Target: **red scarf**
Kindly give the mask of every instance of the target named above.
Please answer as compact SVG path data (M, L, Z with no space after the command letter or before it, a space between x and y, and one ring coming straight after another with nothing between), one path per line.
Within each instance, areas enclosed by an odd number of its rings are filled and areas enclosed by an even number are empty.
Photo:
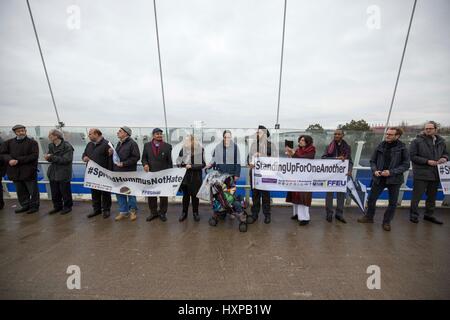
M293 157L298 158L308 158L308 156L312 154L312 158L315 156L316 150L315 146L311 145L303 148L301 147L297 148Z
M152 151L156 158L159 154L160 150L161 149L164 142L162 141L159 142L159 146L158 148L155 144L155 140L153 139L151 144L152 150Z

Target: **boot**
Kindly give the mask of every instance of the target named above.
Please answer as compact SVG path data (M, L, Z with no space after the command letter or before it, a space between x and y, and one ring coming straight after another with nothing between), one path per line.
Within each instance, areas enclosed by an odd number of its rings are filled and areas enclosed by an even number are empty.
M366 215L364 215L364 216L358 219L357 221L360 223L371 223L375 222L373 220L373 218L371 218Z
M187 218L188 214L187 212L182 212L182 213L179 218L179 222L183 222Z

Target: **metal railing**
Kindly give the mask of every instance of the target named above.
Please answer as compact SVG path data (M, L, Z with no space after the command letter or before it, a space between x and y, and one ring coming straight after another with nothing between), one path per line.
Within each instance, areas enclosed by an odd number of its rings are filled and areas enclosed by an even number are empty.
M354 132L347 132L346 137L347 141L352 144L356 144L356 149L354 153L354 165L352 173L355 178L359 171L371 171L370 167L361 165L361 161L364 147L365 154L364 159L367 161L368 154L382 138L382 133ZM205 148L205 157L206 155L206 150L220 141L221 137L222 129L216 128L192 128L170 128L170 135L167 139L174 147L174 152L177 145L181 143L183 136L187 133L198 135L201 142ZM66 127L64 132L68 134L69 141L80 150L88 142L84 139L87 137L88 128L85 127L75 128ZM249 135L255 132L255 129L241 128L232 129L234 138L240 146L242 151L241 155L246 155L249 151ZM39 159L43 159L44 152L49 144L45 134L53 127L34 127L35 133L32 133L30 128L31 135L39 142ZM280 145L280 141L284 139L288 139L292 140L306 132L296 129L275 130L271 137L273 143ZM307 132L314 137L316 147L319 149L325 148L331 137L333 130L321 132ZM151 128L133 128L133 136L142 151L144 143L149 141ZM43 179L37 183L45 185L46 192L50 198L51 194L46 170L50 164L46 161L40 160L39 163L42 169ZM245 190L246 199L249 200L251 185L250 187L249 171L248 169L244 184L237 185L238 188ZM407 178L411 169L404 173L405 181L400 189L399 200L400 205L406 192L413 190L406 185ZM116 138L114 135L114 128L101 128L106 138L113 142ZM4 140L13 136L9 128L0 127L0 134ZM8 190L7 185L13 182L5 179L3 182L6 196L10 196ZM83 185L84 181L71 181L72 185ZM77 166L85 164L83 161L74 161L73 165ZM409 137L405 137L405 141L410 140L416 136L411 134ZM448 196L443 201L447 204L450 200ZM350 204L350 198L347 198L347 204ZM242 157L239 162L244 163ZM243 168L248 168L244 164ZM141 167L143 164L137 164Z

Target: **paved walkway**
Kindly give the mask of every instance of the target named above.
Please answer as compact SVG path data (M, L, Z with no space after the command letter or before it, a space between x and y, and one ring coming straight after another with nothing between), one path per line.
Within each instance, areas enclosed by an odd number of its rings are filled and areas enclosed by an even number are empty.
M346 213L347 225L336 221L329 223L324 220L324 208L315 207L311 209L312 219L310 226L302 227L290 219L291 207L274 207L272 224L266 226L261 220L250 226L247 233L239 233L237 221L227 219L214 228L208 225L207 218L211 212L208 206L201 206L202 220L197 224L191 217L183 223L178 223L179 205L169 205L168 222L154 221L146 223L147 207L135 222L127 221L115 222L112 217L106 220L99 216L88 220L85 215L91 210L89 202L76 202L72 213L66 216L45 214L50 208L50 202L42 201L40 213L32 215L14 214L14 200L8 200L5 209L0 212L0 298L19 299L111 299L350 299L450 299L450 210L439 208L436 213L445 223L442 227L421 221L417 226L409 222L407 209L398 210L391 233L381 229L382 209L379 209L375 225L362 225L355 222L360 214L356 208L349 208ZM66 284L67 277L66 270L69 265L78 265L81 270L81 290L68 290ZM366 270L369 265L378 265L381 269L381 290L368 290L366 284L368 276Z

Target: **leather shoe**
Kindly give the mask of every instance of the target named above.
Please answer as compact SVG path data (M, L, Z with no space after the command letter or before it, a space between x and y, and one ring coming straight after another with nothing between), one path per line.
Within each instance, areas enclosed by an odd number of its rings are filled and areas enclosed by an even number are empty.
M347 223L345 219L341 216L337 216L335 217L336 219L337 220L345 224Z
M103 212L99 211L95 211L87 215L87 218L91 218L101 214Z
M364 215L364 216L358 219L357 218L357 222L362 223L372 223L374 222L373 218L370 218L366 215Z
M147 222L149 222L157 218L158 216L159 218L159 215L155 213L153 213L149 215L146 219Z
M246 222L248 223L246 224L251 224L255 223L258 218L259 217L253 214L248 216L247 217Z
M413 223L417 223L415 224L419 223L419 219L416 217L410 217L410 221Z
M26 207L24 207L22 208L16 209L15 212L16 214L26 212L30 209Z
M444 223L441 221L436 219L435 217L431 216L424 216L423 220L424 219L426 221L428 221L435 224L441 225Z
M63 215L70 213L72 210L72 208L64 208L61 212L60 214Z
M199 213L194 212L193 215L193 217L196 222L200 221L200 218Z
M179 222L183 222L187 218L188 214L187 212L183 212L180 216L179 218Z
M61 209L59 208L55 208L53 209L47 213L50 215L52 215L61 211Z

